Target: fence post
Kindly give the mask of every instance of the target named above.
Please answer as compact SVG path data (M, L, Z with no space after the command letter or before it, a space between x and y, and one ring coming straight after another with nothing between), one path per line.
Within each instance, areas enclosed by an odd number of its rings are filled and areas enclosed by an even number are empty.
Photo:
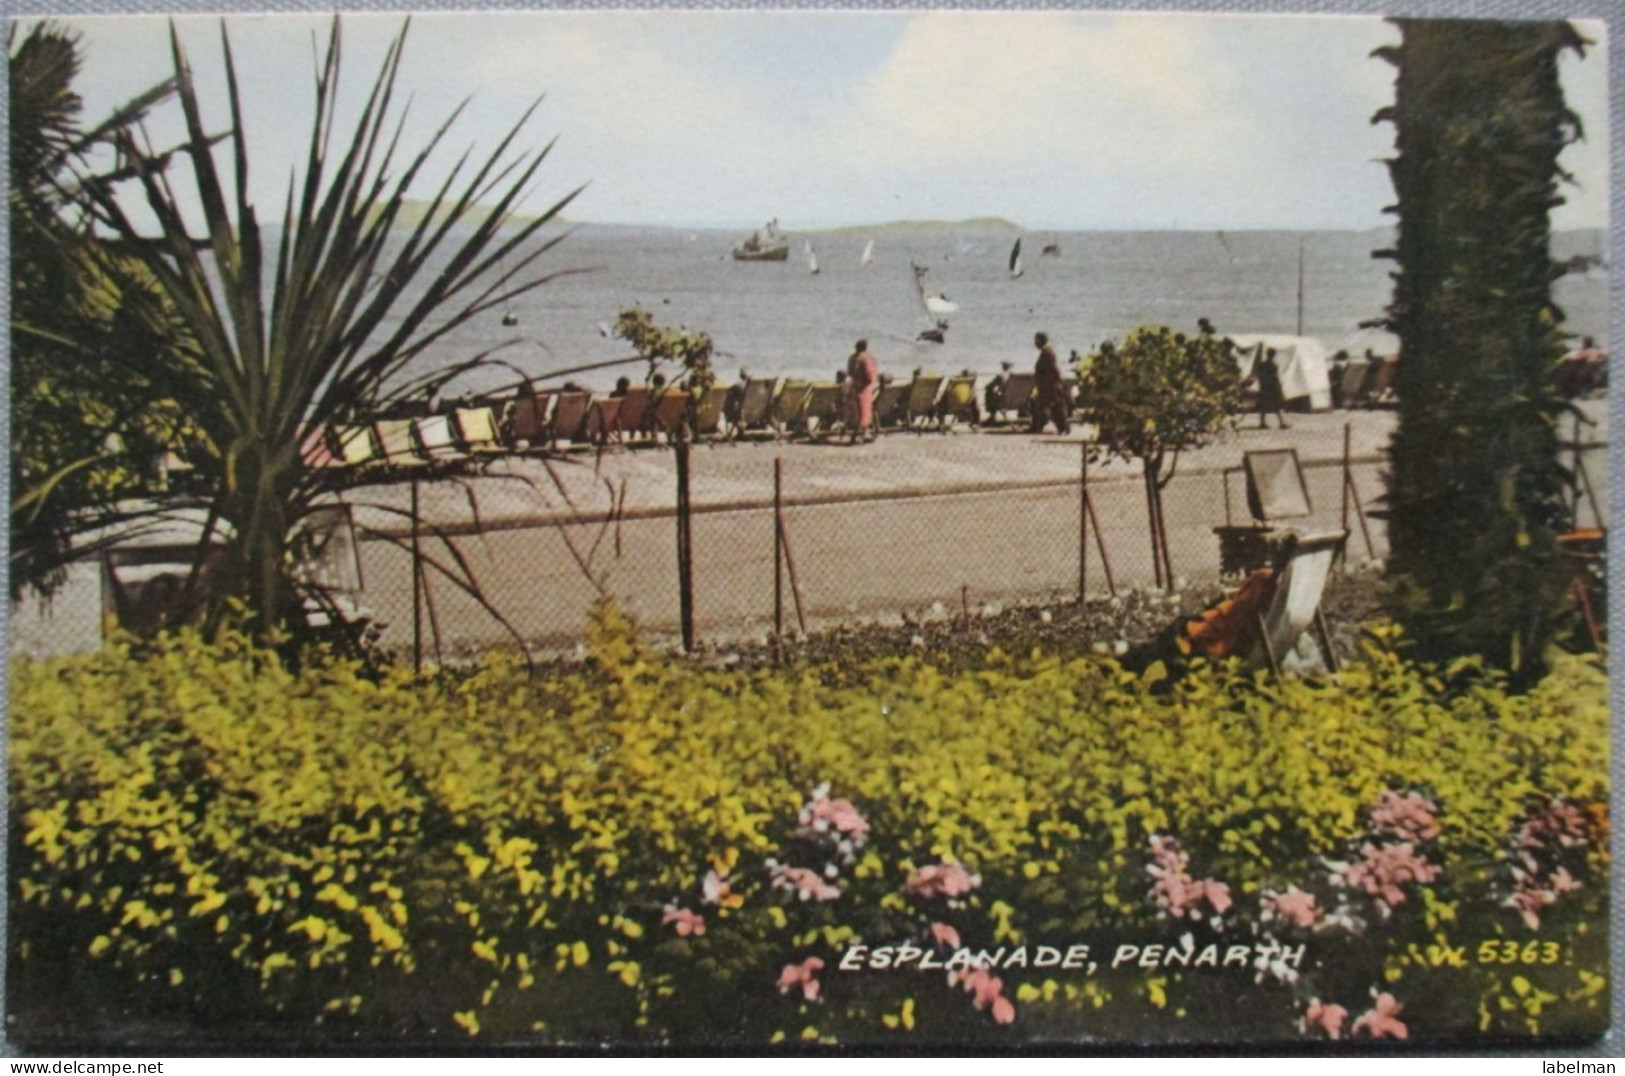
M775 568L774 585L774 636L776 645L783 638L783 560L782 555L783 541L782 492L782 457L776 457L774 463L774 551L773 556Z
M413 667L415 676L421 673L422 655L422 591L423 577L421 559L419 515L419 482L413 477L410 487L413 606Z
M1078 576L1078 603L1081 607L1086 601L1088 525L1089 507L1088 470L1089 445L1085 442L1081 446L1080 489L1080 520Z
M692 653L694 646L692 566L692 547L689 470L690 453L688 439L680 428L674 442L676 465L676 509L680 615L682 642L685 653Z

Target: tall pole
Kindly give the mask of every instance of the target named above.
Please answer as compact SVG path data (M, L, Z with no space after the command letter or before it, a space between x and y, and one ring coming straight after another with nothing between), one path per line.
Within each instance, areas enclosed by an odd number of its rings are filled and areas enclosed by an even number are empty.
M689 443L683 431L679 429L674 444L676 454L677 500L676 511L679 588L679 607L683 648L686 653L692 653L694 645L691 514L690 505Z
M1298 246L1297 301L1296 335L1302 337L1304 330L1304 241L1300 235Z

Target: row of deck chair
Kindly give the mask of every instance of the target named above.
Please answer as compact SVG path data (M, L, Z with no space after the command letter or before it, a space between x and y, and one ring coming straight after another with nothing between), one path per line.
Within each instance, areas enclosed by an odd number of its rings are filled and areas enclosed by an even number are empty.
M1398 365L1398 355L1370 359L1353 359L1334 375L1334 404L1341 408L1377 407L1392 403L1394 396L1394 381Z
M492 406L458 408L450 412L415 418L386 418L371 423L327 428L313 432L302 447L304 463L315 468L356 473L426 471L444 471L463 468L479 468L510 451L502 438L499 419Z

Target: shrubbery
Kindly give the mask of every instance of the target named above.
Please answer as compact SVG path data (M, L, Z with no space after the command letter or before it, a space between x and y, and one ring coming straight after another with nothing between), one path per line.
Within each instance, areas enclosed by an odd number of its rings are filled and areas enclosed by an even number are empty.
M283 1033L291 1026L380 1035L476 1034L548 1041L758 1041L774 1039L1193 1038L1582 1032L1606 1025L1606 693L1601 669L1576 658L1524 695L1468 661L1440 671L1406 665L1381 634L1339 681L1269 680L1232 668L1200 667L1175 684L1157 667L1135 676L1108 660L997 657L984 669L951 676L917 659L753 672L706 671L645 654L612 610L595 625L585 667L541 682L504 657L426 682L397 670L376 681L336 659L290 671L242 639L210 647L189 635L87 657L14 665L12 685L12 1034L126 1025ZM1258 953L1243 966L1111 965L1119 944ZM1096 967L1053 963L1081 943ZM1004 948L994 967L975 967L971 955ZM872 967L880 949L906 969Z

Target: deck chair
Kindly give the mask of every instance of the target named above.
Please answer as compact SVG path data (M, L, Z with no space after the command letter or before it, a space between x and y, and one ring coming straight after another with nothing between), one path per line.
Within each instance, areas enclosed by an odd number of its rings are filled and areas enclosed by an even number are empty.
M784 383L773 403L771 414L771 420L777 435L781 436L789 432L792 427L800 424L812 389L812 382L796 379L788 379Z
M688 419L691 395L688 391L667 389L656 398L653 409L651 427L652 432L657 436L663 435L669 440L675 438L685 425Z
M1371 363L1364 359L1351 360L1343 371L1340 380L1339 392L1343 408L1351 409L1363 402L1361 392Z
M1029 373L1010 373L1004 378L1003 393L999 407L1000 414L1010 413L1018 417L1024 414L1030 406L1032 396L1036 386L1036 376Z
M509 452L507 446L502 441L496 412L490 405L471 408L459 408L454 413L456 432L461 448L471 457L488 461Z
M652 390L647 386L636 386L628 389L619 399L619 406L615 424L619 440L625 441L646 434L651 424L652 412L651 408Z
M875 406L875 418L877 425L883 428L895 427L905 422L907 413L907 406L911 385L892 382L881 385L877 394Z
M773 403L779 384L778 379L764 378L750 378L745 384L736 433L757 430L767 426L771 420Z
M1242 466L1246 476L1246 495L1249 512L1256 523L1266 525L1288 519L1304 518L1312 514L1313 508L1304 474L1296 450L1288 448L1245 452Z
M1374 375L1368 383L1367 402L1371 405L1388 402L1392 394L1399 361L1397 356L1387 356L1377 368Z
M960 375L949 379L937 404L937 419L945 426L952 422L963 421L979 425L981 418L975 376Z
M550 443L556 447L559 441L571 442L584 439L587 420L592 401L591 392L564 392L557 397L550 429Z
M904 424L912 429L921 419L929 421L935 419L937 399L942 390L945 379L940 374L922 373L914 378L909 387L905 407Z
M292 577L303 593L307 618L317 627L331 623L334 612L352 625L367 617L357 602L364 585L359 549L351 506L344 504L318 506L301 520L291 538Z
M1274 525L1282 521L1309 517L1313 509L1303 471L1294 448L1244 453L1241 467L1226 469L1224 474L1225 524L1212 529L1220 542L1220 577L1243 575L1263 567L1271 558L1271 544L1279 536ZM1245 499L1251 521L1237 524L1233 516L1231 506L1231 476L1239 472L1245 477Z
M373 426L384 465L394 470L405 471L425 469L430 466L430 459L421 453L413 433L413 420L406 418L378 420Z
M512 436L516 445L522 444L527 451L534 451L545 446L551 439L550 419L554 395L549 393L531 393L520 396L515 402L512 418Z
M414 432L423 449L424 455L434 464L444 467L452 467L469 461L470 457L459 445L452 415L440 414L417 419L413 424Z
M339 458L343 466L354 469L362 469L374 466L379 462L379 454L372 431L366 426L337 427L333 435L338 451Z
M839 383L816 383L811 386L803 414L804 427L809 436L828 434L845 416L845 387Z
M694 432L696 437L712 437L721 435L724 431L725 409L730 390L727 386L713 385L702 394L695 408L694 421Z
M1258 615L1259 637L1253 661L1265 660L1274 672L1338 671L1338 664L1320 607L1325 585L1333 566L1341 554L1349 532L1342 530L1299 535L1276 573L1275 591L1267 612Z
M313 470L339 469L345 466L343 456L333 451L332 430L327 427L318 427L310 430L301 442L300 457L304 466Z
M622 439L621 415L624 409L625 397L609 397L592 403L587 410L582 429L586 440L601 447L608 444L612 440Z

